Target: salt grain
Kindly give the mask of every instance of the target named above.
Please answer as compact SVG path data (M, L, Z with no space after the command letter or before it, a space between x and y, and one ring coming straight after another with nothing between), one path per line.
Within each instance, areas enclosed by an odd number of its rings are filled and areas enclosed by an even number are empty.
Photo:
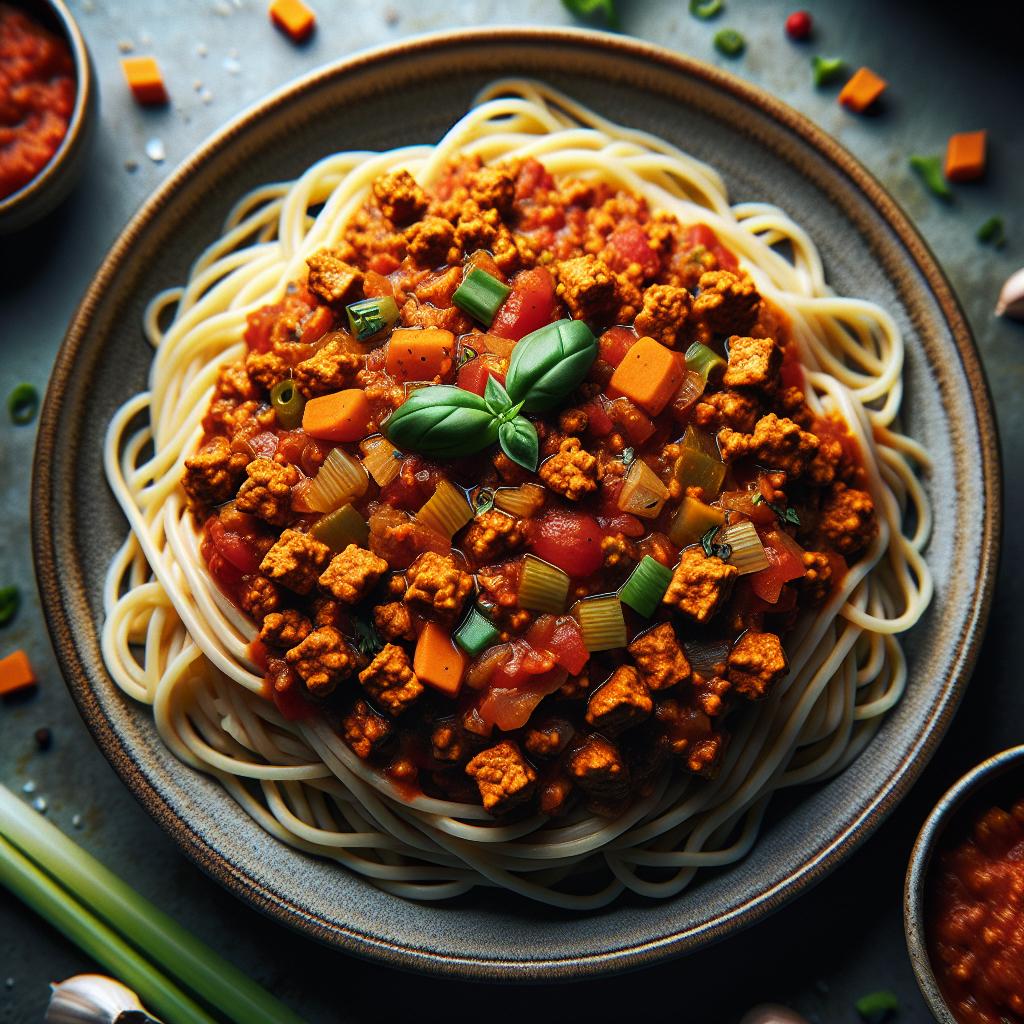
M241 65L237 58L229 56L224 59L223 64L224 69L230 74L237 75L241 69Z
M28 780L23 784L22 788L22 792L27 795L33 794L36 790L36 783L32 780Z
M212 103L214 96L211 90L207 89L203 89L199 95L201 102L205 105Z
M162 163L166 157L166 151L162 140L158 138L152 138L146 143L145 152L148 158L156 163Z
M198 43L195 49L195 54L201 58L205 58L208 53L208 48L205 43Z
M230 16L232 12L231 6L224 0L218 0L213 5L213 10L215 14L224 17Z
M9 990L14 988L15 984L15 979L12 977L7 977L5 980L5 988Z
M39 796L33 801L32 805L36 811L44 815L48 809L48 802L46 798L42 796Z
M71 820L72 826L77 829L81 828L83 824L83 819L81 814L74 814Z
M134 44L129 40L120 40L117 44L118 50L122 53L130 53L134 51Z

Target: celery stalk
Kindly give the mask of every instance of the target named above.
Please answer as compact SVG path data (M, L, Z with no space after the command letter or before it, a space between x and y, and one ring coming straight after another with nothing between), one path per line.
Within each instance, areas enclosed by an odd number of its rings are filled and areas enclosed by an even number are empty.
M100 965L132 989L149 1009L175 1024L214 1024L213 1019L114 932L95 917L7 840L0 836L0 882L33 910L44 918Z
M302 1024L301 1019L244 974L143 897L54 826L0 785L0 835L30 858L87 907L198 996L238 1024Z

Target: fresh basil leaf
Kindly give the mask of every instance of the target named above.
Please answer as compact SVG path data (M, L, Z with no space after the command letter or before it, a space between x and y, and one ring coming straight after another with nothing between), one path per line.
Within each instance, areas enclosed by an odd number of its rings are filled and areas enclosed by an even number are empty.
M435 458L456 457L473 454L497 440L497 419L480 396L460 388L446 385L425 387L413 392L384 425L383 431L391 443L403 451L416 451Z
M484 401L495 416L500 417L512 407L513 403L504 387L493 375L489 375L485 384Z
M508 457L521 466L531 472L536 471L539 457L539 440L536 430L531 422L524 417L518 416L512 420L501 424L498 430L498 439L502 449Z
M583 321L563 319L531 333L518 342L513 351L504 387L514 402L522 401L524 412L541 412L555 407L582 383L597 356L598 346L594 334Z

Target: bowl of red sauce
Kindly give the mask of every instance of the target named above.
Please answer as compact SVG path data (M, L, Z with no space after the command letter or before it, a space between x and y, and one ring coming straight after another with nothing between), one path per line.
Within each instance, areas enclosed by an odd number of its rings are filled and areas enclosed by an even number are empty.
M0 233L9 233L24 227L51 211L69 192L80 176L97 118L97 93L93 69L83 37L62 0L0 0Z
M926 821L915 843L905 885L904 915L907 944L918 983L935 1019L943 1024L1024 1024L1024 746L1017 746L988 759L964 776L944 795Z

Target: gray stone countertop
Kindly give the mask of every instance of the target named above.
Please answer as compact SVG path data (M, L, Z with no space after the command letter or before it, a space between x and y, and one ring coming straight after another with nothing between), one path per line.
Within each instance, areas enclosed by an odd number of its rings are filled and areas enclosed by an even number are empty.
M733 1022L755 1001L786 1001L825 1024L854 1023L856 997L886 987L899 994L901 1022L928 1020L902 943L901 886L912 841L930 807L952 781L983 757L1022 740L1018 666L1024 658L1020 608L1024 549L1014 513L1024 482L1022 407L1024 325L996 319L991 311L1001 282L1024 261L1024 68L1013 49L1020 4L994 5L807 0L818 26L814 42L798 46L784 39L783 22L792 7L777 0L726 0L727 11L714 23L691 17L685 0L621 0L623 31L722 66L778 95L839 139L881 180L911 216L943 265L970 318L989 378L1001 429L1007 515L1001 579L976 675L950 733L917 786L872 840L820 886L764 923L697 956L622 977L535 989L459 985L398 973L327 950L264 919L202 875L134 802L95 747L64 688L50 648L34 587L29 531L33 427L16 427L0 415L0 584L18 582L25 598L16 622L0 631L0 657L18 646L28 650L42 682L32 699L0 703L0 782L46 800L49 817L143 893L314 1022L408 1020L610 1020L634 1013L639 1000L659 1019ZM318 0L318 33L298 48L268 25L264 0L70 0L97 64L103 117L88 172L66 205L28 235L0 239L0 397L25 380L42 390L74 306L109 246L140 203L195 146L242 109L302 73L357 50L429 31L494 24L565 25L572 20L557 1L429 0ZM87 959L5 892L0 891L0 1022L41 1022L50 981L92 968ZM932 198L906 167L909 153L942 153L949 133L982 128L990 132L990 169L984 182L959 188L951 205ZM857 118L837 107L834 89L814 90L808 67L812 52L844 57L853 67L868 64L890 81L881 115ZM167 110L141 110L128 96L117 61L128 50L160 58L173 99ZM727 25L741 30L749 43L742 58L724 59L710 45L714 31ZM1009 241L1001 251L977 243L975 229L992 214L1003 216ZM52 749L39 753L32 735L39 726L52 730ZM161 163L146 155L149 140L160 140L166 155Z

